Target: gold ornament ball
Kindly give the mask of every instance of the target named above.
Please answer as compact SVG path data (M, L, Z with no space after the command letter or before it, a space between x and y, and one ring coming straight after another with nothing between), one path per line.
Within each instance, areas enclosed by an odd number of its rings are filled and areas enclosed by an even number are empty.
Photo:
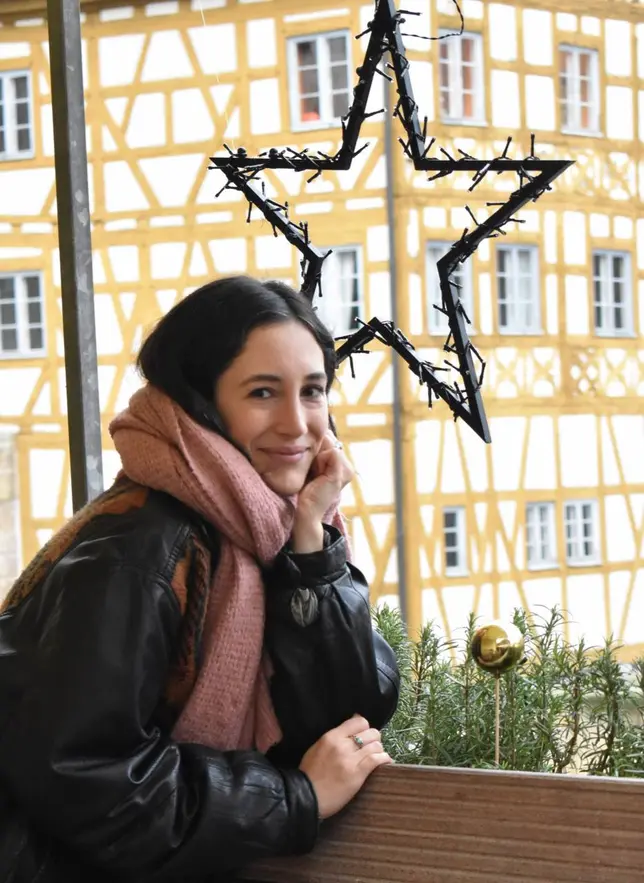
M523 659L525 643L523 635L515 625L503 623L499 621L492 621L483 624L476 629L471 642L470 649L472 657L479 667L492 674L499 674L509 671Z

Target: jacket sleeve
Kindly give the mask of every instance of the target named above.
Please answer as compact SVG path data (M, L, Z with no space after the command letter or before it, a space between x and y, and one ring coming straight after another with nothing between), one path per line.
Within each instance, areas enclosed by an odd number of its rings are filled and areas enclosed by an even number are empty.
M367 584L361 572L346 560L346 543L337 529L326 525L327 543L321 552L297 556L284 549L267 577L267 621L266 638L274 669L271 688L274 702L283 730L283 743L270 755L278 762L297 764L304 752L327 731L357 713L363 715L373 727L382 728L394 713L398 700L399 676L394 652L372 626Z
M23 647L16 638L12 652L24 655L28 683L0 737L0 779L32 822L67 847L85 863L125 879L184 880L233 869L261 856L305 852L314 845L318 828L316 796L307 777L298 770L279 770L259 753L238 751L225 753L190 744L177 744L153 722L164 687L180 612L175 597L160 577L126 566L100 565L100 549L82 545L56 566L43 588L25 600L15 614L38 618L38 644Z

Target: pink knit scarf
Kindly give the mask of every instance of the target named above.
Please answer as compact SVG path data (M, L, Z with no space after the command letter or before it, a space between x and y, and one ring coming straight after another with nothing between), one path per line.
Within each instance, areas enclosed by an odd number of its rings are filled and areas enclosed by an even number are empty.
M270 663L264 650L265 598L260 566L269 565L289 539L293 523L294 503L274 493L264 482L247 459L224 438L196 423L166 395L148 384L133 396L127 409L113 420L109 428L127 476L135 482L171 494L210 521L221 537L220 557L212 581L205 622L203 663L192 692L172 733L179 741L191 741L223 750L255 748L263 752L282 738L269 690Z

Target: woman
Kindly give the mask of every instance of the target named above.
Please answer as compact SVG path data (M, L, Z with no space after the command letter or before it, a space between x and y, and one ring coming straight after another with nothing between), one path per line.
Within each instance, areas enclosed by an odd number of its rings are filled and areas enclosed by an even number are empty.
M124 468L113 487L79 513L46 546L14 585L0 618L0 789L9 803L0 868L11 881L214 880L260 856L298 854L314 847L320 820L334 815L354 796L374 768L390 761L377 732L396 709L398 677L392 651L371 628L367 587L361 573L348 562L343 524L337 510L340 493L354 473L329 427L328 392L334 377L334 342L307 302L284 284L235 277L208 284L182 301L162 319L142 348L137 364L147 382L109 427Z

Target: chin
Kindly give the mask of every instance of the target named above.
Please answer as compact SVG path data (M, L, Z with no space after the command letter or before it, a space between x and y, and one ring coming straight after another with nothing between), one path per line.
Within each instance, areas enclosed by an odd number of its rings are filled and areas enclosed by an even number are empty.
M277 474L273 473L263 476L263 479L269 488L279 495L285 497L297 495L302 489L305 483L305 477L300 474Z

